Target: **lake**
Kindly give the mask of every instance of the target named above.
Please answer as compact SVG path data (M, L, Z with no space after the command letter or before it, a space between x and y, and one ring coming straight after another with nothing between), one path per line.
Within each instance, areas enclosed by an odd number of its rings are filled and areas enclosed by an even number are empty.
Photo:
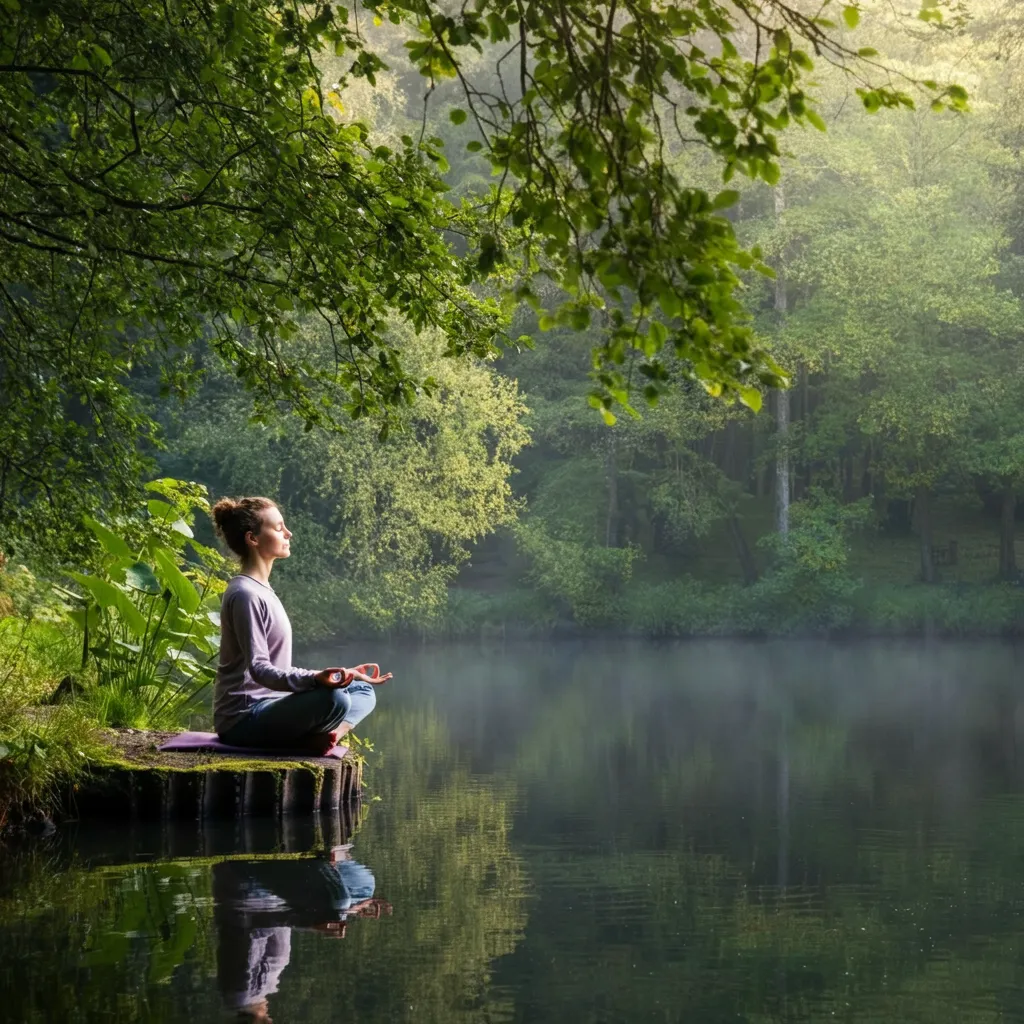
M218 827L75 827L0 855L0 1019L7 1021L218 1021L244 1019L289 1022L551 1022L1024 1021L1024 648L1002 643L564 643L386 649L380 645L310 653L303 664L352 663L374 657L395 674L360 733L373 744L361 826L335 860L305 854L324 838L320 822Z

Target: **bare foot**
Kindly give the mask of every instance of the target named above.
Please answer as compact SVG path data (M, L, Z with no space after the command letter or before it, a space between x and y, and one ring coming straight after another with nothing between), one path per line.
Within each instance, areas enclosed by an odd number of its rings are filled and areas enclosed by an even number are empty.
M301 745L304 750L308 750L311 755L316 756L325 756L338 745L339 736L337 732L332 732L324 734L314 734L305 738Z

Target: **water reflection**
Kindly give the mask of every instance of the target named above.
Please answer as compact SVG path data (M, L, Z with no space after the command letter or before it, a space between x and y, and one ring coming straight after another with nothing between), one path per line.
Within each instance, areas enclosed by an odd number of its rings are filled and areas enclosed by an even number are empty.
M64 851L36 845L30 861L0 861L0 1006L12 1021L224 1021L226 1003L285 1021L350 1020L428 1024L722 1021L795 1022L840 1017L849 1022L1024 1022L1024 698L1018 649L1010 645L566 645L488 650L470 647L410 651L394 659L403 682L373 719L372 804L347 859L327 856L343 840L305 821L251 823L222 835L171 833L134 837L80 833ZM395 905L377 921L358 920L382 896Z
M212 869L214 916L217 935L217 981L225 1006L254 1021L271 1021L268 998L278 991L281 975L291 961L292 929L312 929L334 938L345 939L349 918L377 918L392 911L390 903L374 896L376 885L372 870L352 858L350 845L333 848L327 856L289 860L230 860L215 864Z
M168 1021L217 1022L242 1014L250 1020L307 1021L350 1019L447 1024L477 1022L482 1007L494 1008L493 1020L505 1019L512 1006L509 994L492 986L495 964L515 948L525 924L524 871L510 840L516 788L506 780L472 776L438 715L408 708L392 716L385 763L350 848L337 819L248 820L212 828L170 823L63 831L50 842L0 854L0 1020L16 1022Z

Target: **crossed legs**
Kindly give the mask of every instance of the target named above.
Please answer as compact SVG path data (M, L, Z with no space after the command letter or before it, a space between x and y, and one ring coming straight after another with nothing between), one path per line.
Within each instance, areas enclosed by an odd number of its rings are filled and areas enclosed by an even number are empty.
M312 752L325 752L350 731L374 709L376 702L374 687L368 683L354 682L343 688L319 687L312 690L260 701L251 708L246 717L221 733L220 739L227 744L250 747L303 749L310 748Z

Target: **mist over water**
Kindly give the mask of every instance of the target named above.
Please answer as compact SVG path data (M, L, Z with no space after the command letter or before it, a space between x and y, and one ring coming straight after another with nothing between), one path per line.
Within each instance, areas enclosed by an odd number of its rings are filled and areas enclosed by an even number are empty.
M1022 650L1006 643L701 643L665 644L571 642L301 651L303 664L351 663L372 656L395 675L361 732L373 743L365 817L342 871L320 857L285 857L271 830L258 858L240 829L184 844L169 858L167 829L68 829L50 845L7 854L0 871L0 996L11 1020L231 1020L252 950L287 937L287 956L275 959L265 1005L271 1020L659 1021L820 1020L1024 1020L1021 913L1024 908L1024 692L1019 681ZM367 918L346 910L369 892L393 909Z

